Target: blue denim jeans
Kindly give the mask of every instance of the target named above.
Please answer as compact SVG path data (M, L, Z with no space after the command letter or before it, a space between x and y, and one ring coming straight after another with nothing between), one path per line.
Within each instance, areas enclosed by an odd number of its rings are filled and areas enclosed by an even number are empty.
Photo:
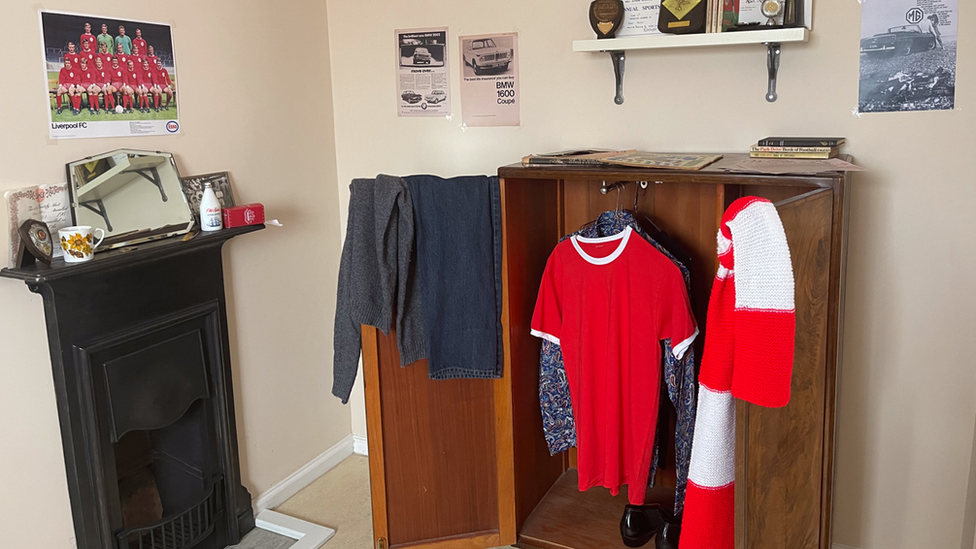
M501 207L499 185L497 177L471 176L448 179L427 175L405 177L413 201L417 242L417 260L428 353L429 377L433 379L480 378L501 378L503 363L501 317L502 298L501 277Z

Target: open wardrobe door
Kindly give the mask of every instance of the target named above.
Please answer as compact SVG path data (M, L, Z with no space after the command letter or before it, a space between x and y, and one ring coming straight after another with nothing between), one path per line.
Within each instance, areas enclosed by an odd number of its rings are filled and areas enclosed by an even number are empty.
M828 334L831 312L831 282L832 262L841 260L840 245L832 242L834 215L834 195L830 189L820 189L776 203L787 237L795 276L796 320L795 355L790 404L783 408L765 408L737 400L737 447L747 451L737 453L736 504L736 549L829 549L829 539L822 539L829 530L830 475L822 474L830 469L831 452L829 431L833 429L833 373L829 370L835 366L829 346L836 346Z
M512 440L505 432L509 422L498 423L498 418L509 418L510 401L501 390L504 380L465 379L430 381L426 359L401 368L394 330L388 336L373 327L362 326L364 378L367 418L374 549L484 549L513 544L515 540L511 467L511 445L497 440Z

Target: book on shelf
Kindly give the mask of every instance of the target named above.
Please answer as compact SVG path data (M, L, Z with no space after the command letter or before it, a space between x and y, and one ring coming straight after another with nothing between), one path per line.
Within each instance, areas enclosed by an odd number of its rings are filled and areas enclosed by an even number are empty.
M531 154L522 158L522 166L541 166L564 165L589 166L602 166L607 165L603 160L604 158L636 152L634 149L626 150L600 149L572 149L549 153Z
M750 147L750 152L768 152L791 153L828 153L836 151L840 148L836 147L794 147L766 146L754 145Z
M738 24L739 0L723 0L720 15L721 19L720 26L720 31L723 32L729 28Z
M750 151L750 158L767 158L790 159L828 159L836 157L839 152L835 149L825 153L813 152L776 152Z
M756 145L763 146L792 147L837 147L846 143L846 138L828 137L768 137L759 141Z

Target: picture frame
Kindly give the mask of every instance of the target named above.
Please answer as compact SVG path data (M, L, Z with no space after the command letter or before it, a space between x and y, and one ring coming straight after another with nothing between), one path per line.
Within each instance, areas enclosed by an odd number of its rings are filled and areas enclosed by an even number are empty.
M181 178L184 193L188 201L195 220L198 226L200 221L199 215L200 205L206 183L210 183L223 209L237 205L236 204L229 172L216 172L207 174L189 176Z

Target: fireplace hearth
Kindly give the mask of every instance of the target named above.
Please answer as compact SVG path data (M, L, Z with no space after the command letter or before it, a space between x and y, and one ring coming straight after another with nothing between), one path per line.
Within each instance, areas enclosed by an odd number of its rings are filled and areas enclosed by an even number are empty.
M78 549L220 549L238 542L254 525L250 493L241 485L221 255L222 245L230 238L264 228L258 225L201 235L188 242L172 239L147 244L127 253L114 251L97 255L93 261L70 266L60 263L0 271L0 276L26 281L30 290L43 296L75 531Z

